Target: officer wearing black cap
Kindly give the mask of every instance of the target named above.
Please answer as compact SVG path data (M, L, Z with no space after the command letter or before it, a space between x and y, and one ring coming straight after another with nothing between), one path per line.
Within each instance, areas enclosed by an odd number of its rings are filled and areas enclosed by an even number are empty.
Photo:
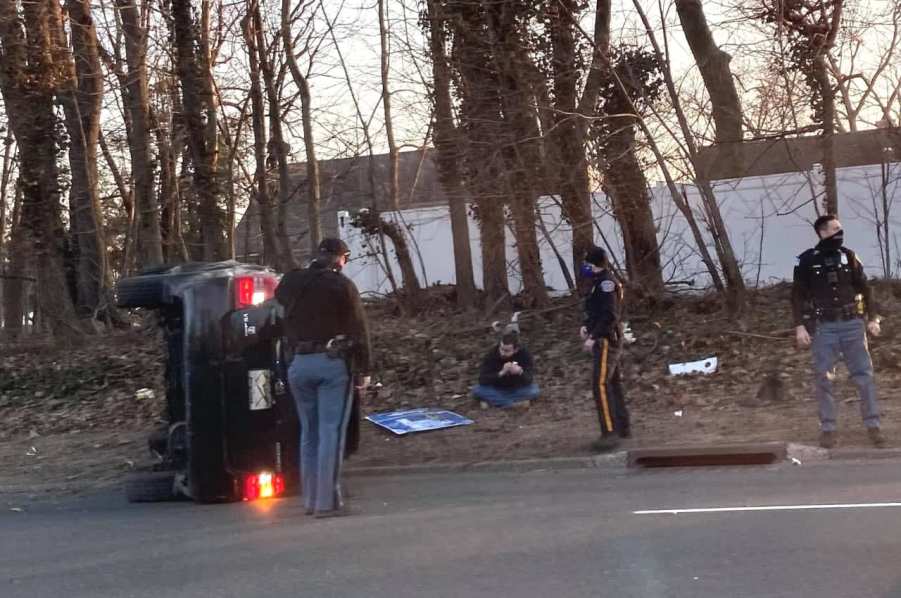
M812 347L815 382L815 393L819 406L821 447L832 448L836 443L836 412L833 395L832 380L837 362L843 359L859 392L861 414L871 442L881 449L886 443L880 431L880 421L872 361L868 350L867 335L879 336L880 322L863 267L855 253L845 247L841 223L835 215L823 215L815 221L814 228L820 240L817 246L800 255L794 271L792 303L797 342L799 347Z
M595 247L587 252L581 271L582 276L590 281L591 288L586 297L584 305L585 319L580 334L584 343L584 349L593 355L592 388L601 428L601 437L593 446L596 451L611 450L617 446L619 438L629 438L631 434L629 413L626 407L620 369L620 361L623 336L621 322L621 313L624 289L611 270L606 253L602 248Z
M353 405L353 384L362 389L369 384L370 350L368 327L359 292L353 282L340 272L351 254L348 247L341 239L327 238L320 243L318 255L307 268L291 271L284 276L275 292L276 298L285 309L284 330L289 345L295 352L288 371L289 382L301 423L301 474L303 499L306 512L323 518L344 513L340 479L348 425Z

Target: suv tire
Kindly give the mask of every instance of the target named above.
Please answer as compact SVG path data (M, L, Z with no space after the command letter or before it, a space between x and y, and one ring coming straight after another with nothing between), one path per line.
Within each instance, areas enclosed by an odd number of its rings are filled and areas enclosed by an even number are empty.
M152 471L131 474L125 481L126 498L130 503L143 502L159 502L176 500L177 496L175 489L176 471Z

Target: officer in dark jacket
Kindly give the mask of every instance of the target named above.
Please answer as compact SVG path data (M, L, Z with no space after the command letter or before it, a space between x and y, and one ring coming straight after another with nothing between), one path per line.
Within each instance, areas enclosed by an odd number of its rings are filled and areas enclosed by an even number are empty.
M794 271L792 299L793 315L798 346L812 348L816 390L821 428L820 443L826 449L836 445L836 413L832 387L835 365L842 358L859 392L861 413L870 438L874 445L881 448L886 445L880 430L880 421L872 363L868 349L867 332L874 336L880 334L880 322L862 264L854 252L844 247L842 225L834 215L823 215L815 221L814 228L820 239L818 245L800 255Z
M351 255L347 246L342 240L326 238L320 244L318 257L305 269L291 271L284 276L275 292L276 299L285 307L284 331L294 356L288 371L289 382L301 423L301 475L305 511L320 518L342 514L343 506L340 479L346 434L353 403L352 381L360 390L369 384L370 347L367 323L359 293L354 283L340 272Z
M611 270L606 253L602 248L594 247L586 255L582 269L582 275L591 281L592 286L585 300L585 321L580 333L584 343L584 349L593 355L592 387L601 429L601 438L593 445L596 451L612 450L618 443L617 438L629 438L631 434L629 413L626 407L620 369L620 361L623 338L621 320L623 293L622 286Z

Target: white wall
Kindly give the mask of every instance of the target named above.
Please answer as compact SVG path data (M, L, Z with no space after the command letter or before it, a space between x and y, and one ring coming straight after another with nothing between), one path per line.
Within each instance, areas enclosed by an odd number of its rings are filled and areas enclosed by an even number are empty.
M796 256L817 242L810 224L816 216L811 198L822 193L821 177L816 173L793 173L715 182L714 188L735 251L748 284L766 284L790 278ZM879 165L842 169L838 173L840 211L848 246L857 251L871 276L883 276L883 270L875 224L874 199L881 213L883 181L890 204L901 189L901 163L883 167ZM452 237L447 207L406 209L400 213L383 213L385 219L401 220L412 227L414 262L422 284L455 283ZM695 289L709 286L709 280L686 222L673 203L668 190L663 184L652 188L652 207L658 232L665 279L671 281L695 280ZM351 247L354 256L345 270L363 292L387 293L391 289L383 270L368 253L363 236L345 221L338 231ZM594 197L595 243L612 249L616 260L623 261L622 239L603 194ZM539 201L539 211L550 236L567 265L571 264L570 228L562 219L556 200L547 196ZM554 291L565 291L567 287L556 256L539 226L538 235L546 284ZM898 241L901 222L901 205L897 215L890 215L892 271L896 277L901 270L901 245ZM512 232L508 230L506 254L511 290L516 293L521 287ZM481 284L481 258L477 223L470 217L469 228L477 286ZM697 190L686 186L686 192L703 229L704 224ZM392 270L400 284L400 275L389 243ZM708 237L709 249L715 260L715 253Z

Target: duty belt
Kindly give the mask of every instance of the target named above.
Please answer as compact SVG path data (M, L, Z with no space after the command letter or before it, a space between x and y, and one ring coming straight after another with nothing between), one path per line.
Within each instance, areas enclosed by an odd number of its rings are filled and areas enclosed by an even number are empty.
M844 306L831 308L817 308L815 312L816 319L820 321L827 321L850 320L864 317L859 313L856 305L852 303Z

